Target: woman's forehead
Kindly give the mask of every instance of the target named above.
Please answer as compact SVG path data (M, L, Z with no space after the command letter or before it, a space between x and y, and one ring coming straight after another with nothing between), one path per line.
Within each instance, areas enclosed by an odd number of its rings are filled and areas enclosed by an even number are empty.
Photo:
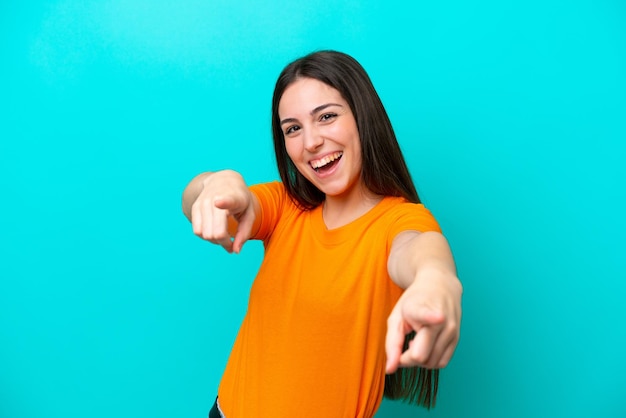
M346 105L346 101L338 90L323 82L313 78L299 78L292 83L286 88L281 97L278 108L279 115L283 116L283 112L310 112L321 105L329 103L336 103L342 105Z

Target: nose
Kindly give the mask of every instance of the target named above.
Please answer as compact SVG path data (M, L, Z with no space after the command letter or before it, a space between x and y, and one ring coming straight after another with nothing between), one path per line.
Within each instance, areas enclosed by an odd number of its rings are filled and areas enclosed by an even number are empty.
M323 136L319 133L317 129L313 128L309 128L304 133L304 148L309 152L314 152L322 145L324 141Z

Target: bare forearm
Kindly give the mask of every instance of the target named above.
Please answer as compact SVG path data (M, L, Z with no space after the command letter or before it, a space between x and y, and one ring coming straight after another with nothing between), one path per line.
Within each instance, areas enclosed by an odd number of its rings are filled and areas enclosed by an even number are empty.
M419 273L429 271L437 271L445 276L456 277L456 269L452 254L446 238L441 234L437 232L414 233L408 232L403 236L399 236L390 255L388 267L390 276L396 284L405 289L421 276Z

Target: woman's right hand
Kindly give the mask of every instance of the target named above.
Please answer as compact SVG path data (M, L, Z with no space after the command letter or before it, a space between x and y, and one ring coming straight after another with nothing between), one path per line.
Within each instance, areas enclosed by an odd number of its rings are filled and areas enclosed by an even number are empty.
M201 174L192 180L183 193L183 210L191 222L194 234L208 241L222 246L226 251L239 253L243 245L251 236L256 213L256 198L249 190L240 174L231 170L225 170L212 173ZM193 202L189 211L189 201Z

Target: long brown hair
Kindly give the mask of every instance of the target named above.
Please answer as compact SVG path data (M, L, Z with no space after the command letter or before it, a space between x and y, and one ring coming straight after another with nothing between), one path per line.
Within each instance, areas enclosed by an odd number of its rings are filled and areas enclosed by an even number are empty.
M386 111L369 77L363 67L352 57L344 53L326 50L312 53L296 60L287 65L279 76L275 86L272 103L272 130L278 170L285 188L292 200L303 209L308 210L316 207L324 201L325 195L303 176L295 167L286 151L284 134L281 128L278 112L279 103L286 88L300 78L314 78L336 89L348 103L355 118L361 142L362 158L361 178L366 188L377 195L404 197L408 202L421 203ZM414 367L399 369L394 373L385 377L384 396L391 399L399 399L429 408L434 406L437 392L439 371ZM405 349L415 334L411 333L406 336Z

